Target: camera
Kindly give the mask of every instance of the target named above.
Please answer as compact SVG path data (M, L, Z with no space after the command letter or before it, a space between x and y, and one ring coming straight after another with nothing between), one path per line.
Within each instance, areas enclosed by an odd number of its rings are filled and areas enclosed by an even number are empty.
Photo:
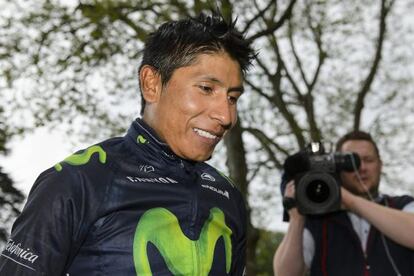
M316 142L310 144L306 149L288 158L285 163L285 172L290 178L295 180L295 190L296 196L295 201L299 212L305 215L318 215L325 214L339 210L341 205L341 181L339 175L340 171L346 171L350 172L358 169L360 165L360 161L359 157L356 153L348 152L325 153L324 147L321 142Z

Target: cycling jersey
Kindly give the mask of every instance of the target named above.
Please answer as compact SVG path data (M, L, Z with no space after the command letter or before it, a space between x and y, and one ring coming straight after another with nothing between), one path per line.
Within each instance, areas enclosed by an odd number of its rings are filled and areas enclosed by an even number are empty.
M74 154L41 174L36 181L29 195L28 200L21 214L14 223L11 235L0 257L0 275L195 275L242 275L245 263L246 229L246 219L245 206L240 193L226 178L206 163L185 160L174 154L166 144L160 141L154 131L138 118L132 124L126 136L107 140Z

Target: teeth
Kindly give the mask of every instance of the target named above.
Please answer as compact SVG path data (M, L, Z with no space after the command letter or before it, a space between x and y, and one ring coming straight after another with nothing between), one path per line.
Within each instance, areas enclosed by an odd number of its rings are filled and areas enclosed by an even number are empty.
M206 131L196 128L194 128L194 131L199 135L206 138L212 139L216 139L217 137L217 136L210 133Z

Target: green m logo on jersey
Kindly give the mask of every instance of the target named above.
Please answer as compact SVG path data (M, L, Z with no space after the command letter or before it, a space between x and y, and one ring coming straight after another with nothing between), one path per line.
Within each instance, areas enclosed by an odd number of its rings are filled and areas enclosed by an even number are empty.
M179 222L175 215L164 208L157 208L146 211L142 216L136 228L133 246L133 254L135 267L137 275L152 275L147 253L147 245L149 241L156 247L164 259L170 271L175 275L190 275L205 276L210 272L213 261L215 247L219 238L223 237L225 247L226 261L226 270L228 274L231 267L232 248L231 239L232 230L225 223L225 218L223 212L217 208L212 208L208 219L204 224L198 240L191 240L185 236L180 227Z
M96 145L88 148L84 151L83 152L78 154L74 154L68 157L62 161L71 165L83 165L89 162L90 159L93 154L97 153L99 158L99 160L102 164L106 163L106 153L102 148L102 147ZM55 165L55 169L58 171L62 171L62 165L59 163Z

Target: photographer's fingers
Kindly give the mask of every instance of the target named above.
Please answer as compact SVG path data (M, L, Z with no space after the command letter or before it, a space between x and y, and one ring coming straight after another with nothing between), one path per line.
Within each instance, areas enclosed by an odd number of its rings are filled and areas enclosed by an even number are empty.
M288 197L293 198L295 197L295 189L294 180L292 180L287 183L284 195L284 197Z
M291 219L294 218L301 218L302 216L298 211L296 207L295 196L295 185L294 180L292 180L287 183L285 191L284 196L283 202L284 200L284 206L287 211L288 212Z

